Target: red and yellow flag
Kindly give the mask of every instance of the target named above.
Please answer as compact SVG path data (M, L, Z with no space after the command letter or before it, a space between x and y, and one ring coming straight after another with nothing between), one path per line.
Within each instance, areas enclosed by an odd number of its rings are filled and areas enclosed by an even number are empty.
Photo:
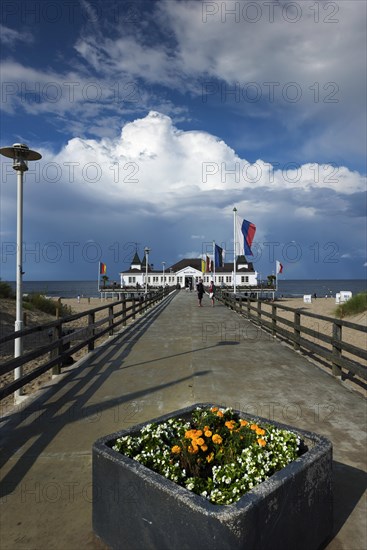
M100 273L101 275L106 274L107 268L106 269L106 264L101 262L100 263Z

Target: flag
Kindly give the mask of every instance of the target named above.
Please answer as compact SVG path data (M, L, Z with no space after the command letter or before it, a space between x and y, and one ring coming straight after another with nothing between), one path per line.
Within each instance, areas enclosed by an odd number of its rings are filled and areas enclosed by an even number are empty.
M215 267L222 267L223 265L223 249L217 245L215 245Z
M256 227L253 223L248 221L244 219L242 221L236 217L236 236L235 234L236 242L236 255L252 255L251 247L254 237L256 231Z
M208 274L211 270L211 263L210 258L207 254L206 257L206 271Z
M106 269L106 264L105 264L101 262L100 263L100 274L102 275L106 274L107 268Z
M276 261L276 274L284 272L283 271L283 265L278 261Z
M201 270L204 275L205 271L206 264L204 259L202 259L201 262Z
M244 239L244 247L245 255L253 255L251 250L251 246L253 241L256 230L256 226L253 223L246 220L243 220L242 224L241 229Z

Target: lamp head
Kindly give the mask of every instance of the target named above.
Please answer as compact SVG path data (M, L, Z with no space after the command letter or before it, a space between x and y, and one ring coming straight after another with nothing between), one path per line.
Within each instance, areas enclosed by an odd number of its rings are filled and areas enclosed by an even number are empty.
M12 147L8 147L0 148L0 154L6 157L13 159L13 169L17 171L28 171L28 160L38 160L42 158L41 154L35 151L29 149L29 148L26 144L16 143Z

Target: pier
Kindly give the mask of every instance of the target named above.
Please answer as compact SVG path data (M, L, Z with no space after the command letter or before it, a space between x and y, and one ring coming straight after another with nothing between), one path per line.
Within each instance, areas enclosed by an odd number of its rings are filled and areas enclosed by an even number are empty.
M367 546L367 526L365 510L366 469L365 439L366 401L362 396L348 389L336 378L320 369L303 355L222 303L212 306L207 295L203 299L204 307L198 307L196 292L174 291L152 307L134 316L134 322L121 327L85 357L73 365L62 367L61 373L35 395L1 415L2 450L0 547L9 550L84 549L101 550L105 547L93 534L91 521L92 505L91 453L93 442L98 438L198 402L212 402L324 435L332 441L334 449L334 534L326 550L361 550Z

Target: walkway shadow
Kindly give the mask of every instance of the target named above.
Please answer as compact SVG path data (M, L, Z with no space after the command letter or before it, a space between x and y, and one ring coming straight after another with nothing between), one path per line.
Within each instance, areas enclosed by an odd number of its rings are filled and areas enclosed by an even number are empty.
M332 537L333 539L341 529L365 492L367 488L367 473L359 469L333 460L333 480L334 502L334 529Z
M114 345L101 347L86 363L72 368L58 384L52 385L38 398L21 409L8 415L6 424L1 428L2 440L1 467L12 457L16 462L2 479L0 486L0 495L4 496L14 491L40 455L67 424L80 420L84 420L89 416L102 412L111 408L137 399L168 387L173 386L187 380L192 380L194 376L201 376L206 375L208 371L203 371L179 379L105 401L85 406L91 399L95 393L116 368L116 362L107 360L117 353ZM144 316L117 337L117 345L122 345L121 358L125 357L136 343L171 301L167 301ZM125 348L123 344L128 340Z

